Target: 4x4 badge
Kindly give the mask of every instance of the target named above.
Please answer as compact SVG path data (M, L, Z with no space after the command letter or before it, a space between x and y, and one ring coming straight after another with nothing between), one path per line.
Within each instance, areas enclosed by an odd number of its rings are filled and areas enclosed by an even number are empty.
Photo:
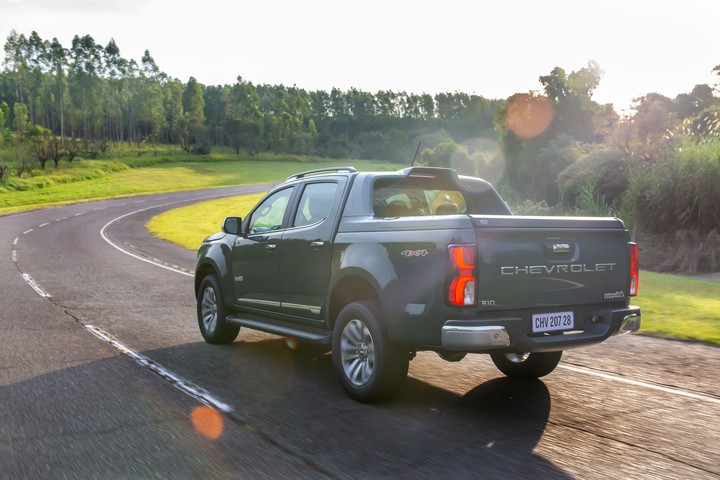
M429 253L426 249L423 249L419 250L405 250L399 253L403 256L408 257L423 257L429 254Z

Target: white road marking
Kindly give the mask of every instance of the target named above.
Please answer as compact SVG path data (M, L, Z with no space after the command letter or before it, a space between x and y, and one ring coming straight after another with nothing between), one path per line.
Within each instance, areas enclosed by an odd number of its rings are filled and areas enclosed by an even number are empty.
M17 246L19 239L19 237L16 237L13 242L12 244L13 246Z
M229 405L217 399L204 389L179 376L145 356L132 350L114 339L107 333L97 327L90 325L83 325L85 329L103 341L109 344L119 351L123 354L128 356L134 360L140 365L149 369L168 381L177 388L188 395L206 405L217 409L228 414L234 409Z
M12 250L12 261L15 263L17 263L17 254L16 250Z
M48 225L49 223L50 222L46 222L44 223L43 223L39 225L38 224L38 228L40 228Z
M148 210L155 208L158 208L176 203L182 203L180 202L174 202L169 204L157 205L137 210L123 215L113 219L103 226L100 232L101 237L109 244L121 252L134 258L170 271L171 271L194 278L194 275L184 271L170 267L158 262L142 257L122 248L114 243L107 237L106 232L107 228L112 224L126 217Z
M124 354L132 358L139 364L150 369L188 395L206 405L226 413L233 412L232 407L217 399L205 390L182 378L148 358L132 350L113 339L105 332L98 328L91 325L82 325L85 329L100 339L106 342ZM131 215L154 208L186 202L188 200L182 200L145 208L123 215L112 220L103 226L100 232L102 238L109 244L118 250L134 258L168 270L188 276L193 277L194 275L183 270L169 267L160 263L149 260L134 254L114 244L105 233L106 229L113 223ZM24 280L42 297L51 298L50 294L40 287L29 274L21 272ZM221 197L225 195L213 196L201 198L197 200ZM15 262L17 258L16 250L12 250L12 255ZM84 211L73 214L76 217L88 212ZM26 235L35 229L31 228L22 233ZM17 245L19 238L15 238L13 246ZM93 210L96 211L103 210L108 207L104 207ZM38 227L48 226L47 222ZM144 200L134 203L144 203ZM68 217L55 220L60 221Z
M589 375L608 380L627 384L635 386L654 390L673 395L681 396L710 403L720 404L720 398L713 397L708 395L699 394L675 388L666 387L649 383L633 380L624 377L596 371L585 368L562 364L557 367L562 368L577 373Z
M41 288L32 278L29 274L23 272L22 277L26 283L42 297L50 299L51 295Z
M63 218L59 218L55 220L55 222L59 222L68 218L69 217L61 217Z

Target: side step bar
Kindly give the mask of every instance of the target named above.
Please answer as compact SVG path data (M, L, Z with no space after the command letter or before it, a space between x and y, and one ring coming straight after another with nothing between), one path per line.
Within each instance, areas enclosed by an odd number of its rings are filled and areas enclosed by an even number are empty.
M330 345L332 341L332 332L322 329L306 326L300 327L296 325L278 321L269 322L241 317L237 315L230 315L226 318L226 322L281 336L295 338L311 343L327 345Z

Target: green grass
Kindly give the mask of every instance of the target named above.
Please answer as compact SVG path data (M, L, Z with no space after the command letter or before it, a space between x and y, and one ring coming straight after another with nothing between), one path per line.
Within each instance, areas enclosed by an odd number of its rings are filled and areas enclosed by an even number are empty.
M663 337L701 341L720 345L720 283L673 275L642 271L640 278L640 295L632 302L642 308L641 333Z
M220 231L222 220L228 216L239 216L244 217L255 204L262 198L263 194L253 194L210 201L194 204L186 207L182 207L168 211L152 218L146 225L151 234L155 236L192 250L196 250L206 236Z
M292 173L330 165L352 165L361 170L397 170L403 166L380 162L357 160L335 160L266 154L253 157L222 152L203 157L181 153L165 152L157 156L148 155L140 156L121 152L112 158L97 160L76 160L72 164L62 163L57 171L50 163L45 170L35 170L32 175L21 178L10 177L6 182L0 183L0 214L60 204L117 197L237 185L244 185L274 182L282 180Z

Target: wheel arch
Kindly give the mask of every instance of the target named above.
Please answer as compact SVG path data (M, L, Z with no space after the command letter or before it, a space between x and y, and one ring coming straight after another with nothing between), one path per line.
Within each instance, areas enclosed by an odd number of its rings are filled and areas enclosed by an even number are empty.
M198 263L196 264L194 286L195 294L197 298L200 285L203 279L211 274L217 275L226 305L231 306L233 286L229 265L231 258L231 247L228 242L226 234L221 240L202 244L198 250Z
M199 294L199 289L202 281L209 275L217 275L223 297L223 302L228 308L232 308L233 304L233 286L228 269L222 264L219 265L210 258L206 258L203 262L199 263L196 268L194 283L195 297L197 298Z
M198 265L196 268L194 279L194 288L196 299L199 292L200 285L203 279L209 275L213 274L218 275L217 268L209 262Z
M334 283L331 293L328 306L328 313L326 321L329 328L332 329L341 310L348 304L359 301L380 301L380 296L378 287L373 281L367 278L359 272L353 272L345 275Z

